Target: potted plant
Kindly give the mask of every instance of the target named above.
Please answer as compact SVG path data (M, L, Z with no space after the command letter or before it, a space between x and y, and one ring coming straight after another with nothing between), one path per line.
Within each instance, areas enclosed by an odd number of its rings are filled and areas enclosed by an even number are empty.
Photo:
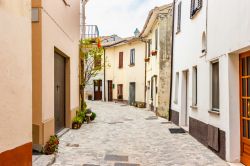
M122 95L118 95L118 100L122 100L123 98L123 96Z
M145 58L144 60L145 62L149 62L150 60L150 58Z
M59 143L59 139L58 139L57 135L53 135L55 136L51 136L49 140L46 144L43 150L43 151L46 155L50 155L56 152L57 152Z
M87 122L88 124L91 120L90 118L92 115L92 110L91 109L87 109L86 112L86 116Z
M93 98L91 94L89 95L88 96L88 100L92 100L92 98Z
M96 117L96 113L94 112L93 111L91 117L90 115L90 120L93 121L94 121Z
M82 123L82 121L81 117L77 116L73 119L72 124L72 129L79 129L81 127Z
M151 55L154 56L156 56L158 51L157 50L153 50L152 52L151 50Z

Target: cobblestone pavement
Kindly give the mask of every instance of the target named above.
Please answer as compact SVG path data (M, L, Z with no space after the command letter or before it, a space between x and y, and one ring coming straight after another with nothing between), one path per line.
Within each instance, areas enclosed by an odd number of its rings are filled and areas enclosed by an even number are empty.
M179 165L196 166L223 166L228 164L215 155L215 154L198 142L188 134L171 134L168 129L178 127L173 124L167 122L167 120L160 118L155 118L153 113L144 109L135 108L121 104L98 102L89 102L88 104L97 115L97 119L92 124L85 124L78 130L71 130L61 137L59 151L53 166L137 166L175 166ZM34 165L39 165L39 163L35 163Z

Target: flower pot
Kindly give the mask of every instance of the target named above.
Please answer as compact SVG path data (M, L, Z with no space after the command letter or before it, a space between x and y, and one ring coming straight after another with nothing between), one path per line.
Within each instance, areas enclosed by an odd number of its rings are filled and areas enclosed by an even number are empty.
M149 62L150 60L150 58L145 58L144 60L145 62Z
M152 51L151 54L152 56L156 56L157 55L157 51Z
M73 122L72 125L72 129L79 129L81 126L81 124Z

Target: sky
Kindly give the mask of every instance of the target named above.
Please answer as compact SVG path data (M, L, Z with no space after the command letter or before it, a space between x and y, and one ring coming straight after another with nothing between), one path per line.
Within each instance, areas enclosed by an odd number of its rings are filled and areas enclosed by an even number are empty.
M115 34L121 37L126 37L133 36L136 28L137 28L141 31L144 25L148 15L149 11L155 7L155 6L159 6L173 2L171 0L89 0L86 6L86 25L97 25L99 29L101 36L106 35L111 35Z

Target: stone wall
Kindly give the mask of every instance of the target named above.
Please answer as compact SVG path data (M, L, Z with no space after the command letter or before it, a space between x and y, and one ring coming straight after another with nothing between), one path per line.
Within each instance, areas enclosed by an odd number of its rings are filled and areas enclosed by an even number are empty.
M159 78L159 85L158 90L159 88L158 95L158 105L157 114L162 117L168 118L169 114L169 105L170 97L171 69L171 60L172 40L172 10L169 10L168 14L163 15L163 14L159 16L159 21L160 39L160 51Z

